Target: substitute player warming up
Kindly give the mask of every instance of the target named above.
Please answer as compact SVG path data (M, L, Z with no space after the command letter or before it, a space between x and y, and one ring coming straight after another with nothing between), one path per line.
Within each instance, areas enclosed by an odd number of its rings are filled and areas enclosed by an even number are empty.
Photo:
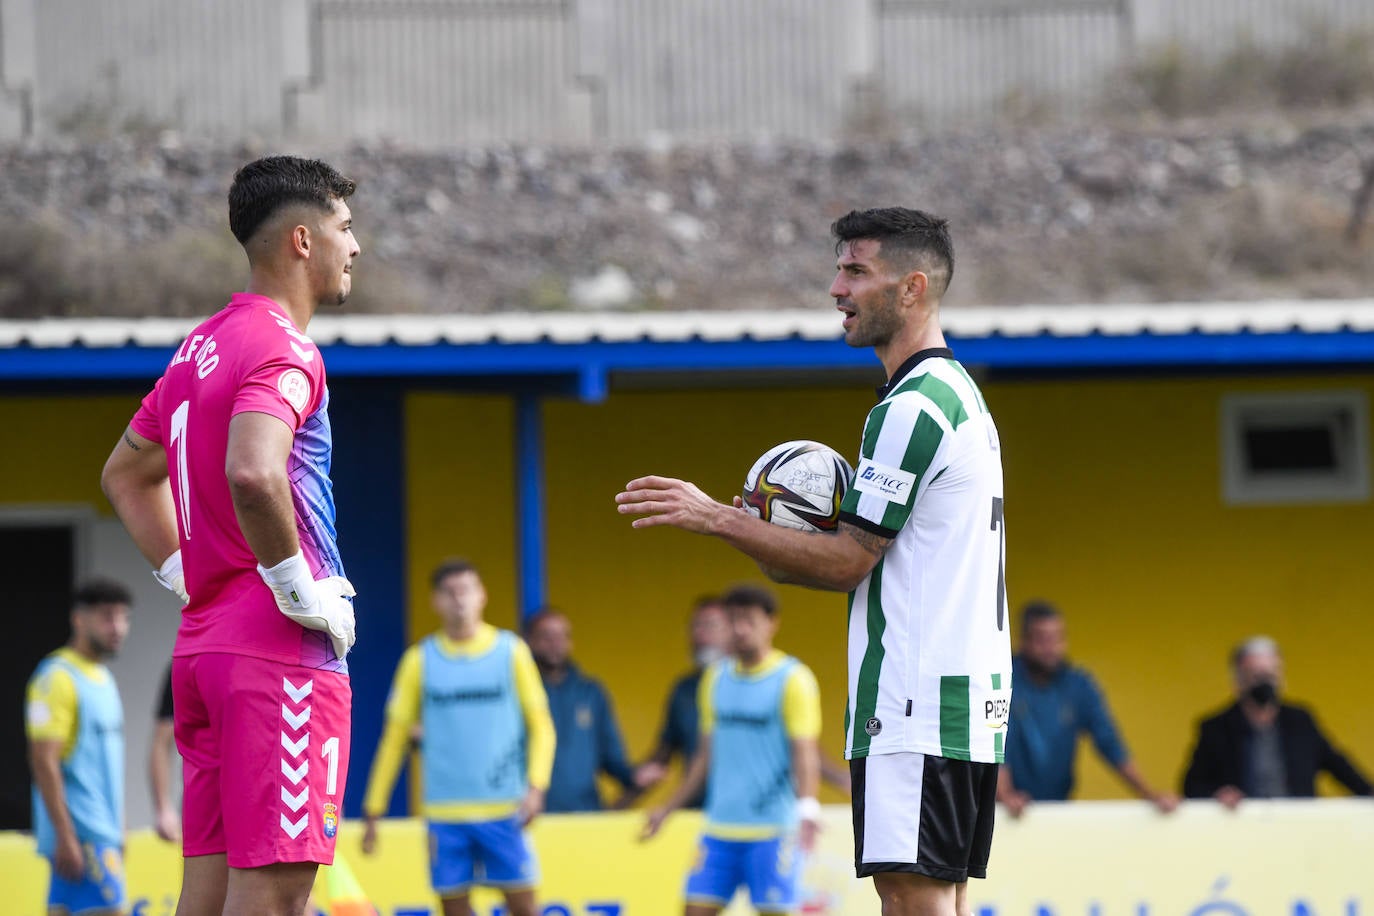
M335 512L330 480L331 437L323 356L304 331L319 307L342 305L351 290L351 265L359 253L347 201L356 185L323 162L281 156L257 160L238 170L229 193L229 226L247 253L252 275L248 288L187 336L109 457L102 476L103 490L160 581L185 601L173 656L174 732L183 761L183 879L178 915L298 916L304 912L318 864L332 863L349 759L351 689L344 657L354 639L353 589L345 577L335 538Z
M538 861L525 829L543 809L556 751L556 736L546 694L530 650L518 636L482 621L488 595L477 570L464 559L444 561L431 575L431 601L443 628L407 650L397 667L387 704L385 729L374 761L363 804L366 823L362 846L364 854L374 854L378 842L377 819L384 811L411 741L418 735L424 816L428 823L431 887L440 898L444 916L473 916L470 896L473 886L495 887L504 894L508 916L537 916Z
M684 806L706 786L705 825L696 863L686 885L686 916L711 916L726 907L740 885L747 887L753 907L760 913L785 914L799 907L801 856L813 847L821 810L816 797L820 767L817 743L821 723L819 691L814 675L804 664L772 647L778 624L774 595L758 587L738 586L721 599L731 621L734 654L707 667L699 687L700 739L682 785L665 805L651 812L642 836L653 837L671 811Z
M691 483L661 476L636 479L615 497L620 513L638 515L634 527L668 525L719 538L748 555L774 580L849 593L847 755L851 762L857 875L873 877L884 916L969 915L966 879L985 876L992 838L998 763L1002 762L1010 689L1010 643L1006 624L1003 483L998 433L980 391L948 348L939 323L939 304L953 274L954 256L946 221L917 210L890 208L851 212L834 223L838 272L830 288L849 346L873 347L888 376L865 423L854 484L845 497L835 533L804 532L776 526L712 499Z

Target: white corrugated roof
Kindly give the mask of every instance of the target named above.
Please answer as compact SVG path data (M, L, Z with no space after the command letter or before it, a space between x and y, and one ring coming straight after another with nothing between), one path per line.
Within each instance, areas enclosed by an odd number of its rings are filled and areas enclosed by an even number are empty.
M558 313L513 313L482 315L333 315L317 317L310 325L310 336L320 345L342 342L363 347L394 342L402 345L554 342L559 343L710 340L838 339L841 329L837 313L822 305L813 309L781 311ZM1253 302L1081 305L1034 305L948 308L942 316L942 327L954 337L1054 335L1059 336L1207 333L1374 331L1374 299L1351 300L1273 300ZM72 346L113 347L129 344L154 347L176 345L198 319L55 318L0 322L0 348L28 345L47 348Z

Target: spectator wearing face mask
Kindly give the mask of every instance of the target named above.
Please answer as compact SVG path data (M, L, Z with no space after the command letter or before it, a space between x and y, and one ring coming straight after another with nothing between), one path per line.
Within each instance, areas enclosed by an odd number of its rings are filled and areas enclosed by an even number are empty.
M676 681L670 692L657 745L647 760L636 767L635 782L642 790L656 784L666 776L668 765L675 756L680 756L684 770L694 755L699 737L697 696L700 682L705 669L729 653L731 641L729 617L717 596L703 596L695 602L689 624L688 632L693 668ZM683 805L689 808L700 808L704 799L704 788Z
M1239 645L1230 655L1237 700L1229 708L1200 722L1197 741L1184 780L1183 791L1187 798L1215 798L1228 808L1235 808L1244 798L1314 797L1317 772L1326 771L1355 795L1371 795L1371 782L1326 738L1309 710L1282 702L1283 674L1282 658L1274 640L1258 635Z

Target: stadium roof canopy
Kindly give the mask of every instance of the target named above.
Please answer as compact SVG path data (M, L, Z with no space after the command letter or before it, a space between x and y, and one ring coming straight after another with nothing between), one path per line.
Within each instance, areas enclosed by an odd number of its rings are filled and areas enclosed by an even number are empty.
M787 311L565 313L512 313L488 315L320 315L310 326L311 337L324 349L331 377L493 379L522 387L565 388L590 401L604 397L613 378L753 371L874 370L873 353L843 344L837 313L820 304L814 309ZM1076 305L948 308L941 320L961 361L997 372L1338 365L1374 363L1374 299L1124 305ZM155 378L195 320L90 318L0 321L0 382L112 381Z

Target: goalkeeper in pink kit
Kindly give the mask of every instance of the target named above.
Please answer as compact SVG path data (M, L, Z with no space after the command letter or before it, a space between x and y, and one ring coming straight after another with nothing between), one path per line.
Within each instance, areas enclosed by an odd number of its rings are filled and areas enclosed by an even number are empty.
M184 760L184 875L178 915L231 914L298 916L304 912L318 865L332 863L349 757L351 689L344 657L354 640L353 589L345 577L335 540L335 513L330 481L331 439L323 358L305 330L318 308L343 304L350 290L352 261L359 255L347 202L356 186L324 162L281 156L259 159L238 170L229 193L230 227L247 252L252 277L246 290L188 335L118 442L102 473L104 491L158 579L185 602L173 657L176 744Z

